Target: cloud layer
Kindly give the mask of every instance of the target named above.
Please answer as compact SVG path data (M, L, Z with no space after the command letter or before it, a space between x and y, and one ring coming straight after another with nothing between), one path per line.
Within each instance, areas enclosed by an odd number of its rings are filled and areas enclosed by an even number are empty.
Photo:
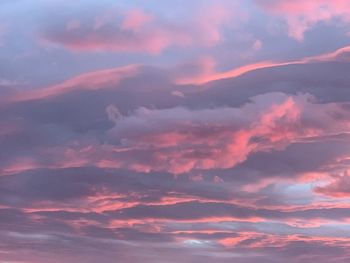
M67 262L72 263L123 262L148 263L202 262L274 263L349 262L350 240L350 168L349 11L348 1L258 1L197 0L189 1L125 1L117 4L110 1L75 1L68 10L66 1L31 1L1 1L0 9L0 262L43 263Z

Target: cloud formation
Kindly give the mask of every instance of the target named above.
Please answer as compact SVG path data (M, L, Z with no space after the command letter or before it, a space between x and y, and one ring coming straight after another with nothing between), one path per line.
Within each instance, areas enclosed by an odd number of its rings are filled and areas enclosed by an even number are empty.
M292 263L325 262L346 263L350 258L350 189L349 171L350 141L350 118L348 4L345 0L285 1L231 0L125 1L116 4L109 0L93 1L74 1L68 9L65 1L0 1L0 25L7 25L0 51L0 262L75 263L119 262L152 263L198 262L239 263Z
M221 28L230 18L230 14L225 10L224 6L218 5L213 6L196 11L190 19L174 22L144 11L140 9L132 9L125 13L117 10L112 13L110 10L96 16L93 23L87 21L76 23L68 22L66 26L60 26L50 27L45 30L43 38L50 42L56 43L74 51L100 51L123 52L143 52L153 54L158 54L172 46L185 47L198 45L199 46L210 46L219 43L222 39Z
M322 0L310 1L306 2L301 0L289 1L282 0L282 1L275 0L269 1L263 1L257 0L258 3L271 12L282 17L284 16L288 25L288 35L300 41L303 40L305 32L318 23L323 22L330 22L331 20L339 18L348 23L350 16L350 5L348 1L344 0L338 0L332 1Z

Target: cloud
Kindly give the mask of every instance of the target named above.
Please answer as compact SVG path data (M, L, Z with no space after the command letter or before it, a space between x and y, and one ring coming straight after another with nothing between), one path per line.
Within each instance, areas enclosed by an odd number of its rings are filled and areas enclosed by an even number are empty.
M236 78L248 73L259 70L275 68L287 66L292 65L297 65L310 64L320 62L343 61L348 61L347 55L350 51L350 46L346 46L331 52L322 54L303 58L296 60L287 61L283 62L275 61L263 61L246 65L241 66L227 71L221 72L217 72L215 69L215 61L210 58L204 58L199 60L194 63L190 64L181 65L181 68L192 69L191 71L183 72L175 68L174 75L175 82L181 84L196 84L198 85L207 83L213 81L224 79L230 79Z
M54 85L40 89L35 89L27 91L16 93L18 94L11 94L9 100L19 101L28 100L34 100L43 99L49 97L58 96L72 91L81 89L86 90L94 90L113 86L117 86L119 82L138 73L139 69L138 65L131 65L123 67L108 69L100 70L82 74L62 82L61 84Z
M293 96L282 93L269 93L251 98L251 102L239 107L223 107L191 109L191 107L174 107L159 109L140 107L126 111L117 104L106 103L95 118L104 118L99 127L81 129L100 133L98 137L92 137L87 133L83 138L76 130L80 126L73 126L66 120L56 119L58 125L63 127L55 131L46 126L40 131L43 135L39 140L48 139L60 131L69 139L48 148L37 147L30 155L26 154L12 158L10 153L4 161L3 172L5 174L38 168L62 168L92 165L103 168L120 168L143 172L162 171L178 174L196 170L225 169L233 167L247 160L250 155L259 152L267 152L284 149L289 145L310 137L337 135L348 131L349 126L347 116L348 109L345 104L339 103L318 104L313 102L310 96L301 94ZM36 101L28 103L22 102L26 107L19 111L20 106L13 105L15 111L19 112L28 118L35 118L40 122L52 122L56 117L55 112L62 113L61 101L65 96L56 98L49 96L47 102L38 105ZM78 77L55 87L53 90L74 92L86 80L90 80L90 73L87 78ZM52 102L53 98L58 100L58 107L41 116L37 116L37 108ZM107 87L101 89L99 80L93 73L94 79L98 85L93 85L93 97L100 93L105 94L109 89L110 81L107 77ZM76 119L79 112L76 112L71 121L75 125L89 123L89 117L85 120ZM125 89L121 87L112 89L126 96L126 90L132 93L138 89ZM81 106L75 104L73 99L73 108L82 109ZM53 145L49 141L39 145ZM86 118L86 109L80 113ZM16 141L12 139L12 145L16 145ZM102 78L102 87L106 78ZM168 92L169 98L174 97ZM113 74L112 82L116 79ZM92 81L85 85L92 85ZM328 126L332 122L335 126ZM114 128L107 129L114 124ZM110 97L108 92L105 96Z
M127 167L144 171L164 170L174 173L182 173L197 169L230 168L246 160L251 153L281 148L303 138L346 131L349 125L344 109L335 104L321 105L313 104L308 102L308 96L302 96L290 97L283 94L272 93L254 98L252 103L247 104L240 108L225 108L194 110L179 108L156 110L141 108L136 111L134 115L127 116L117 121L115 127L108 131L110 137L118 146L115 150L115 156L120 162L113 162L117 166ZM324 121L333 119L329 112L339 112L339 120L338 131L333 131L324 125ZM113 163L111 158L109 163Z
M317 193L328 196L338 198L346 198L350 197L350 176L349 176L347 171L345 171L343 175L340 175L333 178L332 181L327 184L327 185L315 187L314 191Z
M268 96L257 98L253 104L247 105L243 109L225 108L193 111L179 108L160 110L138 109L134 116L126 117L117 122L115 127L108 132L112 139L124 145L126 155L133 153L134 158L143 152L147 152L153 148L158 150L152 150L146 159L149 164L143 162L139 164L140 168L155 170L166 170L176 173L186 172L195 169L228 168L245 160L251 151L256 151L266 143L267 148L269 144L280 143L293 137L294 130L279 131L279 125L295 125L299 117L298 103L282 96L270 109L266 104L269 99ZM262 114L255 119L255 112L262 108ZM261 143L251 141L260 137ZM243 112L246 119L241 118ZM248 116L253 116L250 120Z
M283 17L287 21L288 27L288 35L297 40L302 41L304 37L305 32L309 30L319 22L327 22L340 17L345 23L349 23L350 19L350 5L348 1L344 0L326 1L328 0L305 1L301 0L291 1L278 1L274 0L270 1L263 1L257 0L257 3L262 6L268 11L275 15Z
M135 10L137 9L129 11L130 12L126 15L125 19L122 24L122 28L125 30L133 30L135 31L142 30L142 27L153 19L153 17L149 14L148 14L141 10Z
M230 15L224 7L220 5L215 5L211 7L204 7L200 10L194 13L191 18L186 18L182 21L172 21L139 9L131 9L127 11L110 10L97 16L93 25L87 21L76 26L72 26L71 22L67 23L71 26L53 26L49 27L44 30L43 37L47 42L59 45L71 50L82 52L97 51L126 52L147 53L156 55L171 47L189 47L197 45L204 46L211 46L217 44L222 40L221 27L230 19Z
M13 41L14 45L3 45L0 51L0 87L0 261L9 262L66 263L127 262L144 263L207 262L230 263L270 263L349 262L350 232L349 179L350 133L349 47L346 32L348 3L342 0L288 1L261 0L259 9L253 1L211 0L145 1L123 1L114 6L111 0L91 1L75 0L70 9L63 6L63 1L4 1L0 3L0 16L12 30L6 32L6 43ZM305 42L295 41L275 32L283 20L288 21L289 35L300 40L313 28Z

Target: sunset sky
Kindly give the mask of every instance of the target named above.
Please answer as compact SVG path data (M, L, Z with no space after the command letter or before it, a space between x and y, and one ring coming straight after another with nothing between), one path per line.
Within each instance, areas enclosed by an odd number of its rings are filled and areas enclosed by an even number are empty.
M350 0L48 0L0 0L0 263L329 263L350 263Z

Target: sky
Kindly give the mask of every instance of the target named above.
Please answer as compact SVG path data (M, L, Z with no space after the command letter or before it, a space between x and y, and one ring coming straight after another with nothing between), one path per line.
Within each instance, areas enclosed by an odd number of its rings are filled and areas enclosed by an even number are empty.
M0 0L0 263L264 263L347 263L350 259L350 0L129 0Z

